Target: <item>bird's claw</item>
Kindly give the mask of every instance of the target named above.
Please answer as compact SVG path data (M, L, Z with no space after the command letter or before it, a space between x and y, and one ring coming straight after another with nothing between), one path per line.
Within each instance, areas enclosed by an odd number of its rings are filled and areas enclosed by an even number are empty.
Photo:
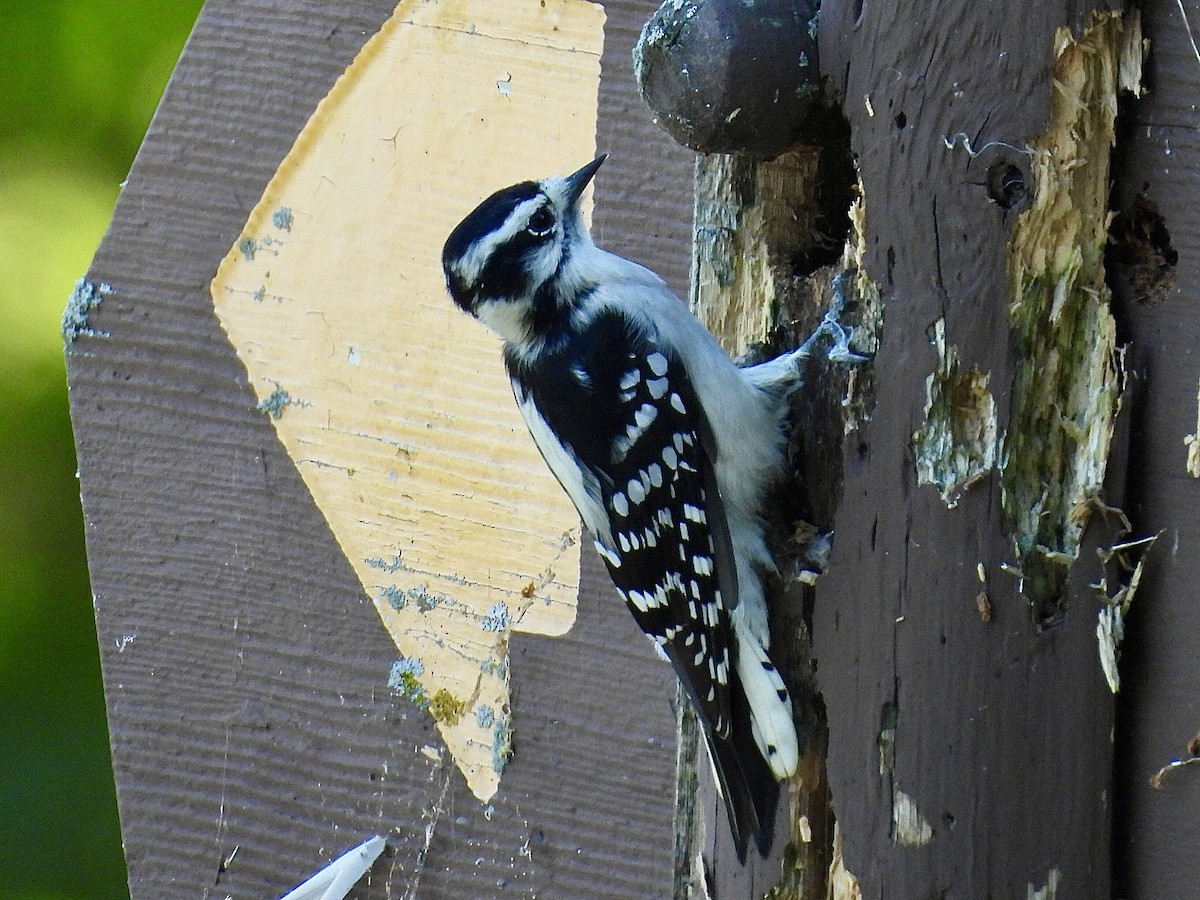
M853 327L844 327L836 322L832 322L832 332L834 343L826 357L833 363L856 364L868 362L873 358L859 353L851 348L850 344L853 339L854 331Z
M856 364L870 361L872 357L861 354L853 350L850 345L854 335L854 328L850 326L843 326L839 320L845 309L844 292L844 284L847 279L845 272L834 281L833 302L823 318L816 335L829 336L834 343L827 355L828 360L835 363Z

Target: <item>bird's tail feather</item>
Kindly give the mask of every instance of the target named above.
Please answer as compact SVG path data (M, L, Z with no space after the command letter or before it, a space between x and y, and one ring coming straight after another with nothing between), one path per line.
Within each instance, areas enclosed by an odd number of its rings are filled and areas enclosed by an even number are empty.
M739 862L745 863L748 842L752 836L760 854L766 858L772 842L775 814L780 791L779 785L752 737L750 706L738 681L734 679L731 692L732 726L729 739L712 735L711 729L705 729L706 740L726 808Z
M748 706L754 740L769 764L775 778L782 780L794 774L798 764L799 752L790 699L782 678L757 640L744 629L735 628L734 634L737 645L736 669Z

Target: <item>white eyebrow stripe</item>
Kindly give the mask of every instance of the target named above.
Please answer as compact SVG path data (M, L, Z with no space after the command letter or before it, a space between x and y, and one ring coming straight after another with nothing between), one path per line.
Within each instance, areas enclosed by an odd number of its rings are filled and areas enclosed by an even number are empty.
M473 284L479 279L485 266L497 248L509 240L526 227L532 214L547 202L543 196L538 195L517 205L500 228L476 240L454 265L455 274L466 283Z

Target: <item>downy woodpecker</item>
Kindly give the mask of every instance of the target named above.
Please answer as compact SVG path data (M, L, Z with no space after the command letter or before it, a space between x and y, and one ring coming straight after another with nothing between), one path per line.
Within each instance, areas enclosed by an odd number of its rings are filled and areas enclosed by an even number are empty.
M763 577L776 569L766 543L763 509L768 490L784 476L788 396L800 383L800 365L812 344L760 366L738 368L706 329L653 271L596 247L580 214L580 196L606 157L601 156L571 175L515 184L488 197L455 228L444 245L442 260L449 292L456 304L504 338L503 355L516 401L540 452L579 512L617 588L637 622L672 663L701 720L741 861L751 834L763 855L768 852L780 780L794 775L799 757L789 693L768 655L770 640ZM817 333L831 334L847 359L847 335L830 316Z

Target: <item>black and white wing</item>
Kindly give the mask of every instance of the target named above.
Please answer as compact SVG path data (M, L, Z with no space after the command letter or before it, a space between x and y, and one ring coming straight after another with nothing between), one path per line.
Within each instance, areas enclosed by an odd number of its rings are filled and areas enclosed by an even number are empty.
M727 738L730 732L729 682L732 670L729 607L736 599L735 572L722 508L702 434L704 427L701 411L683 365L663 348L650 344L624 352L618 380L618 421L624 426L613 438L603 486L603 499L612 534L597 542L613 580L641 628L658 643L675 666L696 707L716 737Z
M704 725L727 802L740 856L751 832L763 848L767 843L778 787L752 740L748 701L736 673L730 613L737 600L736 568L723 506L713 471L716 447L685 366L669 347L657 340L651 328L631 321L615 310L605 310L559 354L543 353L535 370L522 370L520 359L508 358L518 404L542 453L593 534L614 583L641 628L659 645L675 668Z

